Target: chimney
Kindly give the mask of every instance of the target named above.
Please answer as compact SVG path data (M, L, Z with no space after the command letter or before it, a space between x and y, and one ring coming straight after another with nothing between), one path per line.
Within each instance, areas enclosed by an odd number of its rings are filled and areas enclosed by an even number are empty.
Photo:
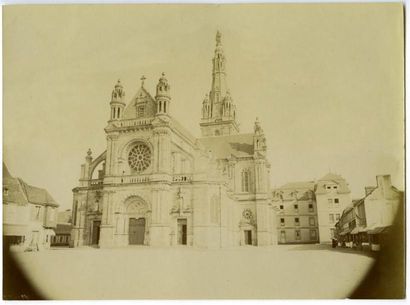
M391 176L389 175L378 175L377 177L376 175L377 185L377 186L380 190L383 197L387 196L386 195L390 190L392 185L391 182Z

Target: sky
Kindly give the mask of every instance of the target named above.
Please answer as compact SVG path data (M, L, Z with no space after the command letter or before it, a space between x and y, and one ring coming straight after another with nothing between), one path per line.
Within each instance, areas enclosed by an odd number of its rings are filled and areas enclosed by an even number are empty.
M138 91L142 74L147 78L144 85L153 96L160 74L164 71L171 86L171 115L198 137L202 102L211 85L211 72L216 30L222 32L222 43L227 61L227 83L236 106L241 133L252 132L255 118L259 118L267 140L272 186L279 186L288 182L318 179L330 171L340 174L349 182L354 199L363 196L365 186L376 184L376 174L391 174L393 185L403 190L404 162L404 131L403 108L404 103L403 22L401 3L380 4L362 4L165 5L110 5L4 6L3 11L3 159L12 174L33 185L46 188L64 210L72 205L72 190L78 183L81 165L90 147L95 158L107 148L104 130L109 117L111 92L117 80L121 79L128 100Z

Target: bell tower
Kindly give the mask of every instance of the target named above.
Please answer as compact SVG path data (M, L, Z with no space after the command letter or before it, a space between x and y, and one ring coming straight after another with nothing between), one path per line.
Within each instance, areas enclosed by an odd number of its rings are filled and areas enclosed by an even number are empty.
M204 137L226 135L237 134L239 131L239 125L236 119L236 107L227 87L226 74L226 59L222 48L221 33L218 31L216 35L216 46L214 56L212 60L212 83L210 93L205 98L202 105L202 117L200 125L203 138Z

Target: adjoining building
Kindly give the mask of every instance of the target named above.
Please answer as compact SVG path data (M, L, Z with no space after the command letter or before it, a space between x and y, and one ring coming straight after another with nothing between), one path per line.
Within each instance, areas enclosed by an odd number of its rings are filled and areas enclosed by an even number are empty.
M337 237L340 245L350 247L366 248L368 245L373 251L378 251L384 243L391 228L394 224L398 211L403 209L403 192L399 190L391 184L391 179L390 175L376 175L377 187L365 187L365 197L354 201L352 205L345 209L340 220L336 225L337 231Z
M257 120L254 125L254 132L240 133L237 118L237 110L232 96L227 87L226 61L222 46L221 35L218 31L216 38L216 47L212 65L212 87L202 104L201 138L196 138L171 116L171 107L183 107L182 101L171 102L170 86L164 74L160 77L154 98L144 86L144 76L140 88L125 102L125 90L119 80L111 95L111 114L106 129L107 149L95 158L88 152L81 170L79 185L73 189L73 227L72 234L73 246L96 245L103 247L115 247L129 245L169 246L182 245L201 247L222 247L244 245L268 246L276 243L275 214L271 201L269 176L270 164L266 157L266 141L262 127Z
M55 201L45 189L32 186L24 182L22 179L13 177L9 172L5 164L3 162L3 246L5 249L12 246L21 250L39 250L50 247L51 236L55 235L53 229L56 225L58 204Z
M51 246L54 247L67 247L71 245L72 244L71 240L72 220L72 213L71 209L67 209L58 213L57 220L57 224L55 228L54 227L55 236L52 236L51 241Z
M286 184L273 190L273 201L277 211L277 231L279 244L306 243L330 243L335 233L335 224L339 219L345 207L351 203L351 193L348 184L344 178L337 174L329 173L317 181L295 182Z
M319 229L320 243L329 243L335 236L335 223L339 220L342 213L345 208L352 203L351 192L348 183L342 176L333 173L329 173L317 181L315 193L318 211L317 210Z
M57 223L55 230L54 228L55 234L56 235L51 237L51 246L54 247L66 247L70 246L71 242L71 236L72 224L70 223Z
M318 226L317 213L317 209L314 191L315 187L315 183L312 181L307 182L300 182L288 183L273 191L273 202L277 209L277 229L278 243L281 244L304 243L315 243L319 242Z

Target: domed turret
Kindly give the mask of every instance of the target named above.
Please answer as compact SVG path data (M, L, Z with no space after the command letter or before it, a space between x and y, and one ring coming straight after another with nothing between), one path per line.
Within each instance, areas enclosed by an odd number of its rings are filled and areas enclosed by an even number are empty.
M162 73L161 77L157 85L156 92L156 97L155 97L157 104L157 114L169 114L169 109L171 97L170 96L170 84L169 86L168 81L165 77L165 73Z
M125 102L123 101L125 94L125 92L122 85L120 80L118 80L112 92L111 103L110 101L111 111L111 120L116 120L121 118L123 110L125 106Z

